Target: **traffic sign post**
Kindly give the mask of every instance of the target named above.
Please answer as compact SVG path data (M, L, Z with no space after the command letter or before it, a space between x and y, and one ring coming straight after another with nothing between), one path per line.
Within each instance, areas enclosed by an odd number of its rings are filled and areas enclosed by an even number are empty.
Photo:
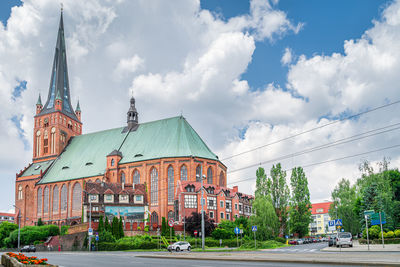
M334 231L336 229L335 226L335 220L332 220L328 221L328 230L330 231Z
M252 230L254 234L255 248L256 250L256 237L257 227L255 224L253 227L252 225Z
M365 214L365 212L364 212L365 216L366 228L367 237L368 251L370 250L369 244L369 240L368 225L368 214Z
M382 242L383 248L385 247L384 244L383 230L382 223L383 225L382 218L382 213L384 218L385 218L385 214L386 213L382 212L383 213L379 212L379 216L381 231ZM384 223L386 223L386 218L385 221Z
M197 237L198 231L196 230L194 231L195 239L195 246L197 249Z
M241 230L237 227L235 227L234 230L234 232L237 236L237 247L239 247L238 242L238 235L240 231Z
M174 221L171 217L168 221L168 225L170 226L170 243L172 240L172 228L174 224Z

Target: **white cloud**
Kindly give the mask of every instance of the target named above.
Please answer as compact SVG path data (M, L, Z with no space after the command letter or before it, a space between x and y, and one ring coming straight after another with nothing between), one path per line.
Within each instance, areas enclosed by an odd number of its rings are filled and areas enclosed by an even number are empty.
M286 49L285 47L285 51L281 59L282 66L283 65L289 65L292 61L293 54L292 56L292 51L291 49L287 47Z
M139 68L143 67L144 61L144 60L137 55L132 56L134 57L120 59L120 60L114 72L114 75L118 78L119 78L124 75L129 75L127 74L135 73Z

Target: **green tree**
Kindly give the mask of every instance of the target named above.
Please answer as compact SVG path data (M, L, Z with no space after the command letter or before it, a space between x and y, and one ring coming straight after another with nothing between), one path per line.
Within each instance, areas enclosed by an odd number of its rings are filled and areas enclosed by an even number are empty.
M104 231L105 226L104 225L103 215L101 215L99 219L98 229L97 230L99 233Z
M251 225L255 225L258 227L257 234L257 239L262 240L266 240L274 238L278 234L278 230L279 224L277 215L269 197L270 196L265 196L258 194L253 202L253 209L256 214L250 217L250 221Z
M6 247L4 240L10 236L11 232L12 232L17 229L18 229L18 225L16 224L5 221L0 224L0 248L5 247Z
M338 219L338 218L342 219L343 224L343 228L347 231L351 232L353 235L359 233L360 225L357 211L355 208L357 198L355 186L351 186L349 180L341 179L331 194L333 202L330 209L329 213L332 218Z
M123 222L122 217L120 217L119 224L119 238L123 238L124 237L124 233Z
M281 234L284 235L288 233L287 229L288 209L290 197L290 191L288 186L286 182L286 171L282 170L280 162L276 165L277 166L273 165L270 171L271 181L270 183L267 182L270 188L271 196L272 203L276 211L276 213L279 219L280 224L279 229Z
M164 217L162 217L161 233L162 236L169 236L169 230L167 225L166 218Z
M104 230L108 232L112 233L112 229L108 219L109 218L105 217Z
M292 233L297 233L301 237L307 235L309 231L309 225L311 221L311 208L310 195L308 187L308 183L306 175L301 167L297 167L292 170L291 180L290 184L291 184L292 193L290 209L289 213L290 217L290 228Z
M120 238L119 225L119 221L117 217L115 216L114 215L112 222L111 229L112 227L112 233L115 238L118 239Z
M192 233L194 236L194 231L196 230L201 233L201 213L193 212L190 216L185 218L187 232ZM215 227L214 220L210 219L206 213L204 214L205 230L205 235L208 236L214 231Z
M256 177L257 177L256 181L256 185L255 196L257 197L258 195L265 196L270 195L270 182L267 178L264 168L260 167L259 167L256 172Z
M43 226L43 223L41 218L39 218L37 224L37 226Z

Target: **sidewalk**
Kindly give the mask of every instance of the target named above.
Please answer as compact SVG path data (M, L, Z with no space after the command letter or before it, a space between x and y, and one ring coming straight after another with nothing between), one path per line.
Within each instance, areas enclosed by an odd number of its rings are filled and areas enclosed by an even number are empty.
M336 247L327 247L323 249L321 250L323 251L336 252L368 252L368 246L367 244L363 245L365 244L360 245L358 241L359 240L357 240L353 242L353 247L342 247L341 249ZM383 249L382 243L378 245L376 244L371 244L369 245L370 249L369 252L400 252L400 244L385 244ZM400 260L400 254L399 256L399 262Z
M273 262L288 263L323 264L347 265L382 266L400 266L400 253L374 252L375 253L355 252L342 253L338 252L300 253L274 253L270 252L266 253L254 252L237 253L231 252L193 252L189 253L179 253L163 254L139 255L135 257L177 259L205 260L224 261L253 262Z

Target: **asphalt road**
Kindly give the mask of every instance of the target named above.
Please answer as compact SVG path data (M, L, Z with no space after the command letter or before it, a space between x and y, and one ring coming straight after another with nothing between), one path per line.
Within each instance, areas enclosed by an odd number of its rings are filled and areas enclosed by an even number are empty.
M309 266L309 264L293 264L289 263L265 262L222 261L196 260L172 259L139 258L134 256L146 254L152 254L156 252L73 252L39 252L37 253L29 253L29 255L35 254L34 255L40 258L47 258L49 263L56 264L60 266L71 267L91 266L102 267L110 266L114 267L125 266L171 266L175 267L182 266L204 267L209 266L230 266L228 267L237 266ZM327 266L327 265L313 264L313 266ZM300 245L296 247L304 247L308 245ZM294 251L290 253L295 253L297 252ZM303 253L299 250L298 253ZM336 266L334 265L328 265L330 266ZM344 265L336 265L340 266Z

